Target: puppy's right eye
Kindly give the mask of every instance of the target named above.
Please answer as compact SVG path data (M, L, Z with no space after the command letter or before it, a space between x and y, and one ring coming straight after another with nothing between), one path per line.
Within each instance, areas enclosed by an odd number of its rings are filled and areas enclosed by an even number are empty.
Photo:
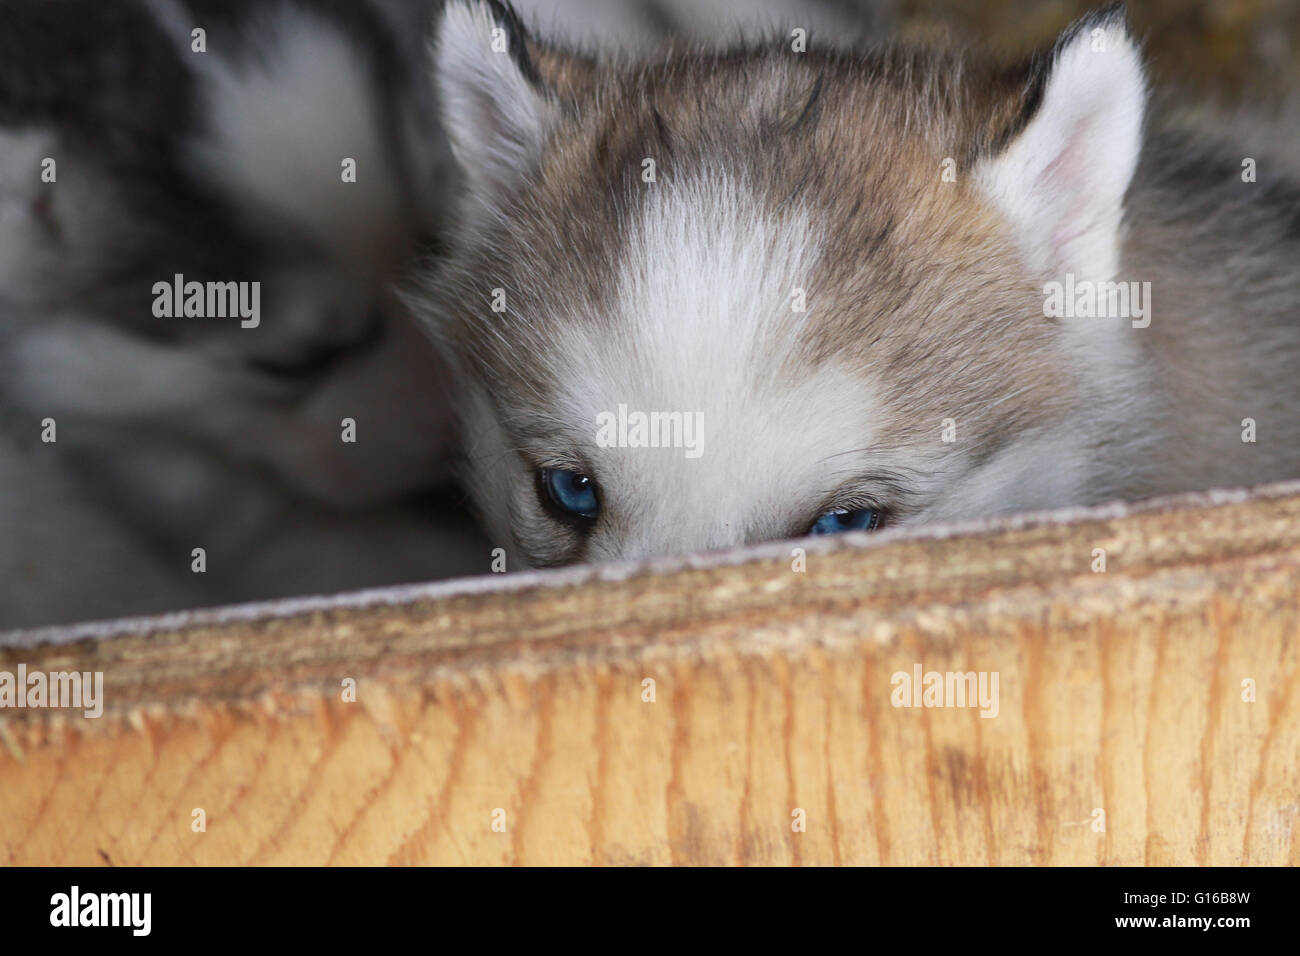
M325 377L344 356L345 350L322 350L309 351L298 358L284 360L256 358L249 360L249 364L255 371L279 381L300 382Z
M538 473L538 480L544 505L548 504L564 515L591 520L596 518L599 511L599 503L595 481L589 476L572 470L542 468Z
M876 530L883 522L883 513L876 509L838 509L820 516L809 531L811 535L835 534L851 531L865 531Z

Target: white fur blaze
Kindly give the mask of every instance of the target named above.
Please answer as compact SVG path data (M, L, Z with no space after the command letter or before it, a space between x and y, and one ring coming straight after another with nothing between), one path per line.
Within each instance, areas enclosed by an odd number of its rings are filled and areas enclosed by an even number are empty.
M611 448L590 450L610 507L626 516L618 538L597 535L591 542L592 558L630 558L731 546L747 541L785 537L796 522L816 518L798 511L863 464L863 448L872 444L882 413L873 380L830 362L813 371L803 361L786 361L798 351L800 333L815 316L820 303L812 283L824 236L809 211L794 206L778 219L762 212L756 193L723 171L662 186L629 230L626 253L617 275L616 329L593 340L588 321L572 326L557 338L557 347L573 359L559 385L559 418L590 424L624 404L633 410L698 416L701 427L696 451ZM809 286L808 313L793 310L791 292Z
M1077 277L1098 280L1113 278L1118 268L1120 231L1124 197L1135 170L1141 148L1146 87L1140 54L1126 27L1122 12L1086 20L1064 37L1055 54L1037 112L1017 138L1003 152L977 169L977 178L986 195L1008 219L1032 268L1046 274L1074 273Z

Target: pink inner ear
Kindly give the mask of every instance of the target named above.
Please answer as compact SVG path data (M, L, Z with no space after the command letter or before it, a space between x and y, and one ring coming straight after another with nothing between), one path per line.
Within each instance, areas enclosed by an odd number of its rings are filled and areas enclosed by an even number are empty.
M1072 127L1072 134L1055 157L1043 170L1034 190L1045 197L1055 219L1051 234L1051 245L1055 259L1069 258L1063 255L1071 244L1095 225L1095 215L1089 217L1088 210L1096 206L1093 187L1085 159L1087 152L1085 145L1094 125L1084 117Z

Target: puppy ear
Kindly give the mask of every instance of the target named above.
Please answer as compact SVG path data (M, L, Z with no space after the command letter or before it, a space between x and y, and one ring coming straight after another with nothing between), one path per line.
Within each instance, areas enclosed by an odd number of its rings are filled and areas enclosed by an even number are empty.
M449 0L438 22L433 46L434 78L444 127L473 199L491 205L537 169L550 127L558 112L531 57L526 29L511 7L496 0Z
M993 154L976 163L976 180L988 198L1009 221L1031 266L1044 274L1071 272L1079 277L1096 280L1113 278L1118 268L1123 201L1138 162L1147 94L1141 55L1128 30L1124 7L1120 3L1079 20L1061 36L1048 58L1039 59L1031 69L1021 111L1013 126L1015 134Z

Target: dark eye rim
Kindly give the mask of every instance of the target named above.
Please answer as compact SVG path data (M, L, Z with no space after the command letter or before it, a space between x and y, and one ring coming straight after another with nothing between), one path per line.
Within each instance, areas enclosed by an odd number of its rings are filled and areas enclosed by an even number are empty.
M381 342L387 333L387 328L381 315L374 314L360 335L349 342L310 344L300 355L290 358L253 357L247 358L247 364L259 374L282 382L307 382L325 378L348 358L370 352Z
M315 351L307 353L297 359L290 360L254 358L248 360L248 365L257 373L277 381L296 382L316 380L326 377L339 363L345 356L345 351Z
M599 482L589 470L566 466L548 466L542 465L534 468L534 483L538 499L544 511L556 520L582 530L588 530L595 525L603 510L603 498ZM546 480L547 472L564 471L586 477L591 483L591 489L596 501L595 513L589 516L567 510L555 501Z

